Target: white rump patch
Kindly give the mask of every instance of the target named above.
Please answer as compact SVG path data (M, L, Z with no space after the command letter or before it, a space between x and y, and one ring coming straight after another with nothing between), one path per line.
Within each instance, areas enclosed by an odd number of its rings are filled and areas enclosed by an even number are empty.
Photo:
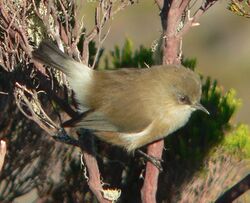
M90 86L92 82L94 71L85 65L77 62L74 62L74 64L71 69L68 78L69 83L72 89L74 90L78 103L84 107L88 107L86 105L86 96L88 95Z

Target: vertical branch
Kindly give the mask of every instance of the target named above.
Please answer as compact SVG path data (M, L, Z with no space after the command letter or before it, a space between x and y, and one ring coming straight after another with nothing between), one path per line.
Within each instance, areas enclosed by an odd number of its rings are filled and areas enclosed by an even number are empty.
M186 17L186 13L190 0L155 0L156 3L161 11L161 14L160 14L163 32L163 55L162 64L180 64L182 55L182 38L185 33L193 26L197 25L197 21L200 16L214 4L218 0L206 0L195 13L193 17L188 16ZM158 182L159 170L154 166L148 162L146 167L146 171L144 183L141 191L142 203L152 203L156 202L156 195ZM165 141L161 140L148 146L148 154L155 157L159 159L161 158L164 146L164 142Z
M109 203L112 202L104 198L101 191L103 190L100 177L100 173L96 159L93 155L90 154L85 151L83 151L84 163L85 161L88 172L89 176L89 180L88 183L89 187L96 197L100 203Z
M104 191L100 173L98 165L96 158L95 143L93 137L89 134L84 131L79 130L77 133L78 133L79 139L79 148L80 146L82 152L81 161L83 167L87 166L86 167L87 170L85 170L84 175L88 183L88 186L100 203L108 203L112 202L105 198L102 192L103 191Z
M161 15L161 20L163 31L163 64L180 64L179 48L181 39L179 36L176 36L178 28L179 25L181 21L181 17L184 9L180 9L178 4L179 2L178 0L168 1L170 0L165 0L161 12L160 17Z
M143 203L156 203L156 196L158 180L159 175L159 171L151 162L147 162L146 166L146 170L144 182L143 186L141 190L141 198ZM148 146L148 154L155 157L159 159L162 157L162 154L164 146L164 140L160 140Z

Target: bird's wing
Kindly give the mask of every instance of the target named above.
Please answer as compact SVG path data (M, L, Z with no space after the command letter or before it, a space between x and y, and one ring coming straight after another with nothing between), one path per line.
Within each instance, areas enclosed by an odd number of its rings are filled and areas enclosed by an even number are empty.
M117 132L118 130L118 128L113 124L109 121L107 119L103 113L96 111L94 111L89 113L76 124L77 127L79 127L92 130L98 131L102 131Z

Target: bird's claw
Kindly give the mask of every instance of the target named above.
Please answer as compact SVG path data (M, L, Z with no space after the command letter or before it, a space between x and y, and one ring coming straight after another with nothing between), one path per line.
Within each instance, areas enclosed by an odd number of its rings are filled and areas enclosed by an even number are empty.
M145 160L150 162L156 167L157 167L160 172L164 171L163 170L162 165L161 163L164 161L162 159L158 158L155 157L147 154L140 150L137 150L137 151Z
M75 138L70 137L64 129L65 128L60 128L56 134L52 136L55 140L60 142L72 145L77 145L75 146L79 145L78 140L74 139Z

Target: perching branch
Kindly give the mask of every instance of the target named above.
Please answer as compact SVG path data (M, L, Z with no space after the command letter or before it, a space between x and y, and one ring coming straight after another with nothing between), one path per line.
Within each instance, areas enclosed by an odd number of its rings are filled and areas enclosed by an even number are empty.
M188 6L191 0L181 0L183 1L175 0L171 1L167 0L159 0L155 1L160 9L160 14L163 32L162 39L163 37L163 59L162 64L180 64L182 57L182 39L184 35L191 27L197 23L198 18L214 4L218 0L206 0L200 7L196 12L194 16L190 18L187 13L190 8ZM156 196L158 181L159 171L153 166L148 162L147 164L145 178L143 187L141 191L142 201L144 203L151 203L156 202ZM164 145L164 141L162 140L148 146L148 153L153 156L160 159L161 158Z
M149 162L147 162L146 166L146 170L143 187L142 186L141 193L141 198L143 203L152 203L156 202L156 196L158 181L159 173L159 169L151 163ZM148 146L148 155L150 155L159 159L161 159L164 146L164 141L162 140L160 140Z

